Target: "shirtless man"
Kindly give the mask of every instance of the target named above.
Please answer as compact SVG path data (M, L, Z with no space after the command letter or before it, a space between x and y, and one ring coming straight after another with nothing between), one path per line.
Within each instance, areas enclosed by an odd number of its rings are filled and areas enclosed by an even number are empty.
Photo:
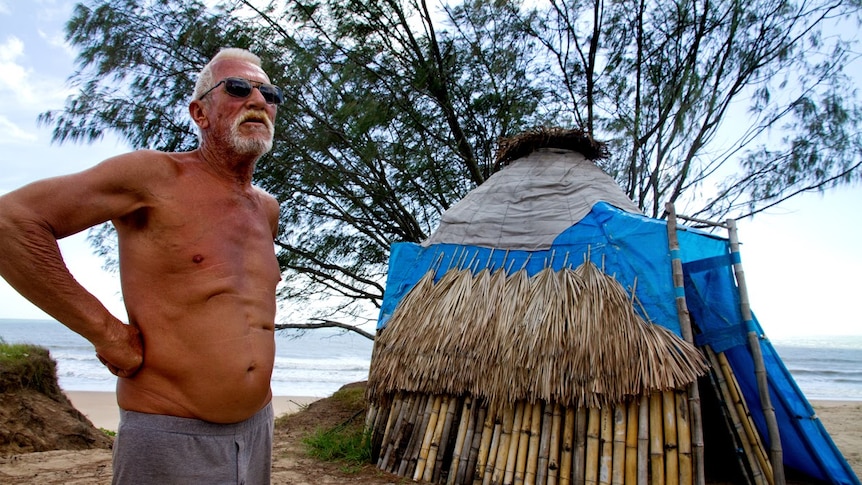
M202 70L188 110L200 133L200 148L191 152L171 153L143 150L114 157L80 173L38 181L0 197L0 274L20 293L62 323L92 342L101 361L118 377L117 396L122 418L114 448L114 483L146 484L270 483L272 417L270 381L274 360L275 290L281 275L272 244L277 232L279 204L273 197L250 184L257 159L271 149L276 106L283 100L281 91L270 84L257 56L240 49L224 49ZM129 321L125 325L73 279L62 259L56 240L110 220L118 232L121 283Z

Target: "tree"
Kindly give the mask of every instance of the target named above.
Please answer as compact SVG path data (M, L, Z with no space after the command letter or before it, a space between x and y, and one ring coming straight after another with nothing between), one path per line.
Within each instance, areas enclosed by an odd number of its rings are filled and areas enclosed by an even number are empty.
M292 309L303 308L286 326L335 326L373 320L382 295L389 248L394 241L423 241L449 206L500 168L495 159L496 140L539 126L582 127L597 139L606 140L612 155L603 165L648 214L659 215L665 201L686 200L693 215L722 216L744 207L750 214L793 193L859 179L859 111L841 67L851 53L843 39L826 39L818 32L836 15L859 12L855 5L807 3L798 7L786 2L634 2L552 3L544 10L528 9L513 1L467 0L431 11L425 0L380 0L260 2L232 1L210 10L195 0L97 1L77 6L68 26L68 40L80 50L78 70L71 79L81 88L62 111L42 114L57 140L93 140L106 130L116 130L134 146L169 150L193 148L196 137L183 108L195 74L222 45L245 47L260 54L274 83L284 86L287 102L279 108L274 151L259 162L257 182L282 202L282 232L276 242L285 280L280 296ZM751 101L750 123L733 144L721 143L717 135L738 102ZM102 250L111 247L103 229L92 234ZM762 135L772 129L786 138L776 145Z

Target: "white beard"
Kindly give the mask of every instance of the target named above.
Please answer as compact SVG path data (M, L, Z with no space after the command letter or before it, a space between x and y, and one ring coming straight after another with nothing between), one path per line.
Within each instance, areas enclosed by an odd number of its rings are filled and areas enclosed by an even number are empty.
M273 138L274 130L270 120L263 112L246 112L242 117L237 119L231 128L229 138L230 145L238 154L245 155L255 155L259 157L269 152L273 145ZM251 137L243 136L239 130L241 124L248 119L255 117L263 119L267 128L269 136L265 139L261 139L255 136Z

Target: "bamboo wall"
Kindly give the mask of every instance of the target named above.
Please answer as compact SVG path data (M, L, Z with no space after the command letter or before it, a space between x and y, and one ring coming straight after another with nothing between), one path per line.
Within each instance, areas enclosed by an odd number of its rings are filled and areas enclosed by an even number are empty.
M372 447L378 468L413 480L441 484L509 485L632 484L692 484L694 479L688 399L685 390L669 390L605 408L567 408L551 403L519 401L514 407L492 409L467 397L398 392L387 405L371 407L366 425L372 430Z

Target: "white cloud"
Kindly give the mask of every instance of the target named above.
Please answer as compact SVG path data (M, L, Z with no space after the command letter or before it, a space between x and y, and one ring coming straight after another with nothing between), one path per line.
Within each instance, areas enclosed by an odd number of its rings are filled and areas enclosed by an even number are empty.
M11 14L11 11L8 5L8 2L4 0L0 0L0 15L6 15Z
M12 143L30 143L38 141L38 136L34 133L26 131L4 116L0 115L0 146Z
M10 36L0 44L0 101L7 111L17 111L40 112L62 104L71 91L61 79L36 75L32 68L26 65L27 55L24 42L19 38L14 36Z

